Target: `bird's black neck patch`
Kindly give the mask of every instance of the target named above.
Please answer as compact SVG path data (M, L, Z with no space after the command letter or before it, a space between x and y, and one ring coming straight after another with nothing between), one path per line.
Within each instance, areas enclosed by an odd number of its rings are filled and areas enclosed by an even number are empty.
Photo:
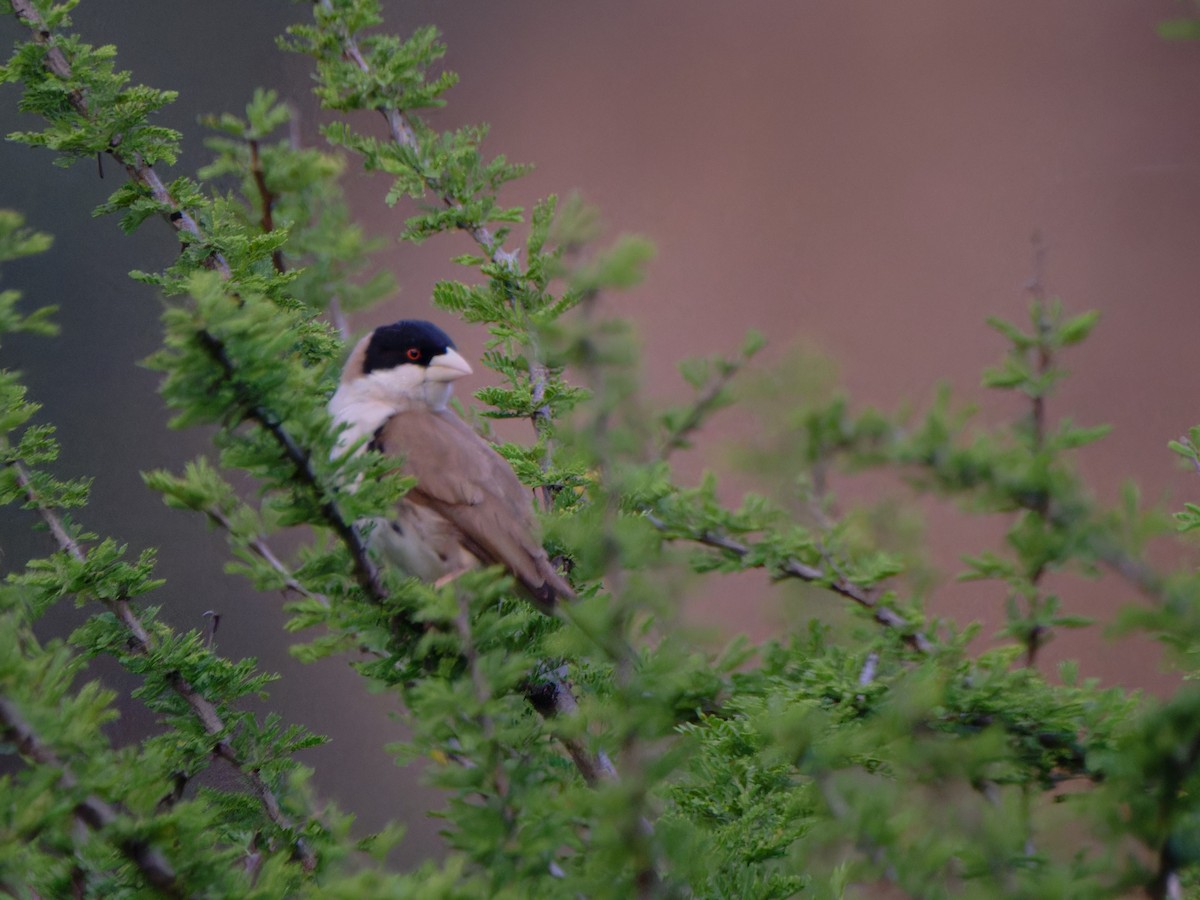
M406 364L427 367L433 358L456 346L448 335L434 324L423 320L402 320L390 325L381 326L374 331L367 346L363 366L363 375L368 374L375 370L385 370Z

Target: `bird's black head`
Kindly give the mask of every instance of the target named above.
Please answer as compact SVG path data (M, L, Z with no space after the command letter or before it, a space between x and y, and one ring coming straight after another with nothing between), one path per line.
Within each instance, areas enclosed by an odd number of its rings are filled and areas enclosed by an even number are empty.
M405 364L427 367L432 359L456 347L448 335L434 324L423 320L402 320L392 324L378 327L373 333L367 347L363 365L363 375L369 374L376 369L386 370Z

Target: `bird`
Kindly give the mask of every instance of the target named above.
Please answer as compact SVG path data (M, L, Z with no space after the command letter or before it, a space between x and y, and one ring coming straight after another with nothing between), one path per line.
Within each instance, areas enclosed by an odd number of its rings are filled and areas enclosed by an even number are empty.
M338 433L334 455L342 455L357 444L396 459L398 471L415 479L416 484L399 501L394 515L371 522L368 544L382 557L411 576L440 585L477 566L502 565L528 599L544 612L552 612L556 601L574 599L574 591L550 561L539 539L529 490L523 486L507 461L448 405L454 382L473 371L444 330L426 320L406 319L378 327L356 343L346 363L338 386L327 406Z

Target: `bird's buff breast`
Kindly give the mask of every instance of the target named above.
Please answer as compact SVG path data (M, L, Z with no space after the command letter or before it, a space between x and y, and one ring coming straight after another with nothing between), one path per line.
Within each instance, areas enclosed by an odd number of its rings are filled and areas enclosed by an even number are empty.
M443 577L475 566L478 562L474 556L464 549L454 533L453 526L439 514L425 507L401 501L394 518L377 518L369 520L371 527L368 542L372 548L390 563L410 575L427 582L434 582Z

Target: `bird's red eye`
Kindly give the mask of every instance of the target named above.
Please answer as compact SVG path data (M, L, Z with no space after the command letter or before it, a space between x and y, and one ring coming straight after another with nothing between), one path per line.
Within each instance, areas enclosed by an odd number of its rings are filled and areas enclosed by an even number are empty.
M418 348L412 347L406 351L407 358L412 361L418 361L421 357L421 352Z

